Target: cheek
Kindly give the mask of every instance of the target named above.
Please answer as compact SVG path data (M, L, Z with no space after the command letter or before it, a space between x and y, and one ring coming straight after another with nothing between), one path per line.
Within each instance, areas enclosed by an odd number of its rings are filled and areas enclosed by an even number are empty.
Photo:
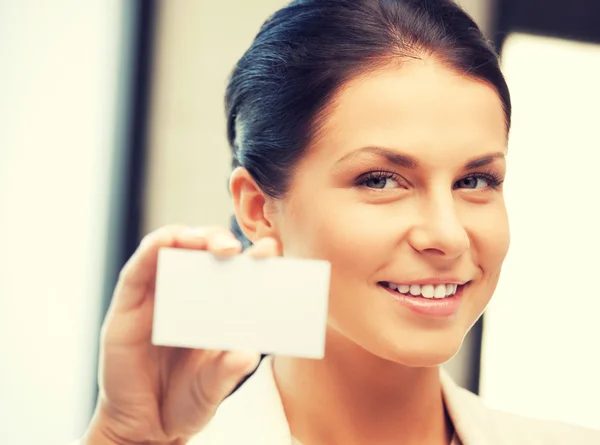
M384 215L377 214L375 207L338 197L336 193L323 193L317 198L298 200L288 206L285 213L285 229L283 235L284 254L293 256L324 259L331 262L334 276L344 275L346 280L363 279L373 273L381 266L394 250L393 239L398 230Z
M503 202L497 202L499 204L480 209L470 215L470 223L467 227L471 241L471 250L472 260L482 273L480 283L474 292L477 298L473 298L469 307L468 323L472 325L485 309L490 301L498 283L503 262L507 254L510 242L509 224L506 210Z
M476 224L471 230L473 241L475 245L473 249L478 257L478 261L486 275L491 276L497 276L507 254L510 243L510 234L508 216L503 202L499 203L492 208L487 208L479 217Z

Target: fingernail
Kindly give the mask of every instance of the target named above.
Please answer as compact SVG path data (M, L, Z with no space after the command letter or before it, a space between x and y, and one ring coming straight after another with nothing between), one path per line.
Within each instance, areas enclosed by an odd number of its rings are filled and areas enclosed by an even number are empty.
M237 239L224 235L217 235L209 242L215 247L224 249L233 248L238 248L241 244Z
M277 246L278 242L275 238L271 237L264 237L266 238L261 238L256 244L260 243L261 244L266 245L268 246L270 244L275 247Z
M204 238L206 235L206 229L202 227L196 227L192 228L189 228L185 230L182 234L183 236L191 238Z

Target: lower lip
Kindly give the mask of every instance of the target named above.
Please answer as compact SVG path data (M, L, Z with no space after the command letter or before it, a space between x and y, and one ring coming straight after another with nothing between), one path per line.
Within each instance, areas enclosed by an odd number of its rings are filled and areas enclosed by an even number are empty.
M386 291L399 303L414 312L423 316L444 318L442 317L451 317L457 313L461 302L464 289L469 283L458 287L456 294L452 296L438 299L434 298L429 299L421 296L415 296L402 294L387 287L381 284L379 286Z

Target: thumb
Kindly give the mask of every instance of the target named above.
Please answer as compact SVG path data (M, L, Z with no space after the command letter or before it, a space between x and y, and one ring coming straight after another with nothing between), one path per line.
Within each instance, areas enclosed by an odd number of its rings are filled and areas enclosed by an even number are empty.
M208 361L201 360L195 372L190 374L176 385L176 390L167 392L163 407L163 427L168 437L190 437L201 431L208 423L214 415L218 407L224 399L228 397L246 376L256 369L260 361L260 354L243 352L219 352Z
M237 352L223 352L215 359L214 366L199 374L199 385L203 386L202 393L205 394L207 405L217 406L225 399L233 393L257 368L260 363L262 357L259 353L235 351Z

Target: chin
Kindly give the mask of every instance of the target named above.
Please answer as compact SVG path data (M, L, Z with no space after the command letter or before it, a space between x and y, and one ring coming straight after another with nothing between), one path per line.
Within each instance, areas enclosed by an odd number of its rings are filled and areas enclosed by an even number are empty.
M404 366L411 367L437 367L442 365L451 359L458 351L458 349L454 350L451 352L444 350L438 350L432 349L430 350L415 352L408 354L397 354L391 361Z
M357 327L356 325L349 329L341 329L333 323L328 328L328 354L338 350L345 354L349 353L358 357L365 354L369 356L408 367L437 367L447 362L457 354L460 349L467 331L463 329L458 325L444 329L429 331L421 329L399 329L389 326L387 331L384 327L385 323L379 324L379 330L375 325Z
M441 338L438 335L433 338L427 338L420 341L412 341L408 344L399 342L395 342L392 344L383 345L369 349L371 353L381 358L404 366L413 367L436 367L444 364L454 357L459 351L463 341L464 336L456 337L449 333L448 335Z

